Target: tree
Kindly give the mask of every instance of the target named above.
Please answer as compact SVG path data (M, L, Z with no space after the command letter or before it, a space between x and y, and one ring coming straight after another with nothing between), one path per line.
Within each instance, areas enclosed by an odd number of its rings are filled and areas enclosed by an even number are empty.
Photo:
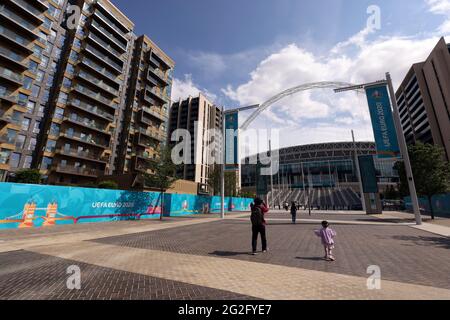
M119 187L117 182L113 181L102 181L98 183L97 187L100 189L106 189L117 190Z
M42 176L39 170L35 169L26 169L24 170L18 171L15 176L15 181L16 183L35 184L40 184L42 179Z
M232 197L236 197L237 195L237 181L236 172L234 171L228 171L230 172L225 172L225 196Z
M157 159L149 161L148 169L152 172L151 174L145 173L144 176L145 184L150 187L159 190L161 194L161 212L160 219L163 220L164 197L165 193L172 185L177 179L176 174L178 166L173 163L171 155L171 149L167 147L161 147Z
M221 166L216 164L210 169L208 177L208 185L211 191L212 196L217 195L220 193L221 185L220 187L221 179Z
M415 145L409 147L409 151L414 178L418 195L426 197L429 203L432 219L435 219L432 203L432 196L444 193L450 190L450 165L445 159L445 155L444 151L441 147L429 144L424 144L419 142ZM400 176L400 190L402 194L408 194L408 183L403 162L398 162L395 167L398 171Z

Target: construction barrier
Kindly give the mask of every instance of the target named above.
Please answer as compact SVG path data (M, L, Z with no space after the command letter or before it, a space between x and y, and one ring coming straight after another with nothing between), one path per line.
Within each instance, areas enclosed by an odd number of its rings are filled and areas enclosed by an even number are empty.
M0 183L0 229L8 229L46 227L51 227L55 225L144 219L159 218L161 211L161 194L156 192L135 192L119 190L92 189L87 188L5 183ZM220 212L220 197L214 197L177 194L164 194L163 208L163 216L178 216L208 212L215 213ZM253 199L235 198L226 198L225 207L227 211L248 211Z
M432 202L433 210L436 216L441 217L446 217L450 218L450 193L438 195L432 197ZM431 212L429 203L427 198L419 197L419 203L421 211L427 213ZM405 197L405 206L408 211L412 211L412 205L410 197Z

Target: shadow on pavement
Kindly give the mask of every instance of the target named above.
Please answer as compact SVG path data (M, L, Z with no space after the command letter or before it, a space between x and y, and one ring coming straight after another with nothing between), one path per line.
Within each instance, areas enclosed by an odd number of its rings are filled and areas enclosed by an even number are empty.
M239 252L221 251L215 251L211 253L209 253L209 255L213 255L217 256L226 257L238 256L247 255L251 255L251 253L247 251L245 252Z
M393 236L395 237L391 237L396 240L407 241L413 242L414 244L424 246L430 246L439 247L447 249L450 249L450 240L449 238L441 237L437 237L415 236Z
M295 258L301 260L314 261L324 261L324 259L319 257L297 257Z

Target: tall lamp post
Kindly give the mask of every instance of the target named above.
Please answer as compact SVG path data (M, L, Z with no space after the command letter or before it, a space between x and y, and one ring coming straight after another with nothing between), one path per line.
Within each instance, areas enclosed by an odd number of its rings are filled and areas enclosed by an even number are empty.
M260 107L260 105L251 105L253 106L242 107L234 109L226 110L222 107L222 149L222 154L221 177L221 219L225 219L225 178L226 156L226 116L231 114L235 114L244 111L256 109Z
M413 209L417 225L422 225L422 220L420 210L412 169L409 155L405 137L402 129L400 117L394 89L391 78L390 73L386 73L386 79L380 81L343 88L333 90L337 93L348 91L352 91L363 90L370 86L386 84L388 88L391 104L393 111L393 116L397 139L399 144L400 150L405 166L409 188L410 193L412 202Z

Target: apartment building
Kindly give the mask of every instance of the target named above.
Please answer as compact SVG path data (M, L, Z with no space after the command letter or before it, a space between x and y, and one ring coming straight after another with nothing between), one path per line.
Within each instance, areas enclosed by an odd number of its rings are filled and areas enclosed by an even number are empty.
M1 58L7 62L8 69L1 70L7 77L1 77L2 85L1 126L0 181L9 180L18 169L39 168L49 184L82 185L94 182L100 177L124 171L124 167L130 167L131 155L146 152L138 148L134 140L131 118L135 119L144 103L139 100L135 106L135 96L127 93L141 90L133 87L142 83L141 74L135 73L134 63L141 55L145 63L152 66L158 82L158 74L164 73L163 81L169 81L173 63L147 36L138 37L133 33L134 24L108 0L12 0L0 7L0 36L7 40L1 42ZM164 103L157 99L170 97L170 84L154 86L146 86L150 92L143 96L145 102L151 97L159 102L146 105L154 114L156 107L164 108ZM163 132L165 128L150 112L150 120L144 130L137 126L139 132ZM71 19L72 5L81 9L81 19ZM143 46L142 50L135 50L140 42ZM8 60L18 60L13 66ZM127 120L129 114L136 115ZM130 162L123 159L128 155ZM131 149L128 153L128 139ZM150 51L147 46L156 49Z
M157 157L161 145L167 141L167 125L172 83L172 73L174 66L174 61L169 57L147 36L143 35L135 41L132 66L130 72L130 79L127 104L125 110L124 124L120 139L120 147L116 173L125 175L132 174L150 173L148 163Z
M447 160L450 160L450 44L447 44L442 37L427 59L423 62L415 64L411 67L396 94L403 130L408 144L413 144L419 141L438 145L444 148Z
M172 104L169 114L169 124L168 137L170 145L174 145L174 142L170 141L173 132L178 129L184 129L189 131L191 138L191 164L185 164L178 174L184 179L196 182L205 188L208 182L209 175L213 162L213 157L219 157L219 150L207 148L211 143L216 142L216 147L220 146L222 142L221 136L222 124L222 109L216 106L204 95L200 93L198 97L190 97L184 100L181 100Z
M32 160L32 153L36 145L36 136L39 130L44 109L36 103L37 95L35 84L41 81L36 73L38 66L43 65L47 62L41 53L47 49L43 38L51 35L49 29L49 14L43 15L50 10L48 5L41 1L35 0L12 0L1 2L0 7L0 148L0 181L5 181L8 171L20 168L27 168L31 166Z

